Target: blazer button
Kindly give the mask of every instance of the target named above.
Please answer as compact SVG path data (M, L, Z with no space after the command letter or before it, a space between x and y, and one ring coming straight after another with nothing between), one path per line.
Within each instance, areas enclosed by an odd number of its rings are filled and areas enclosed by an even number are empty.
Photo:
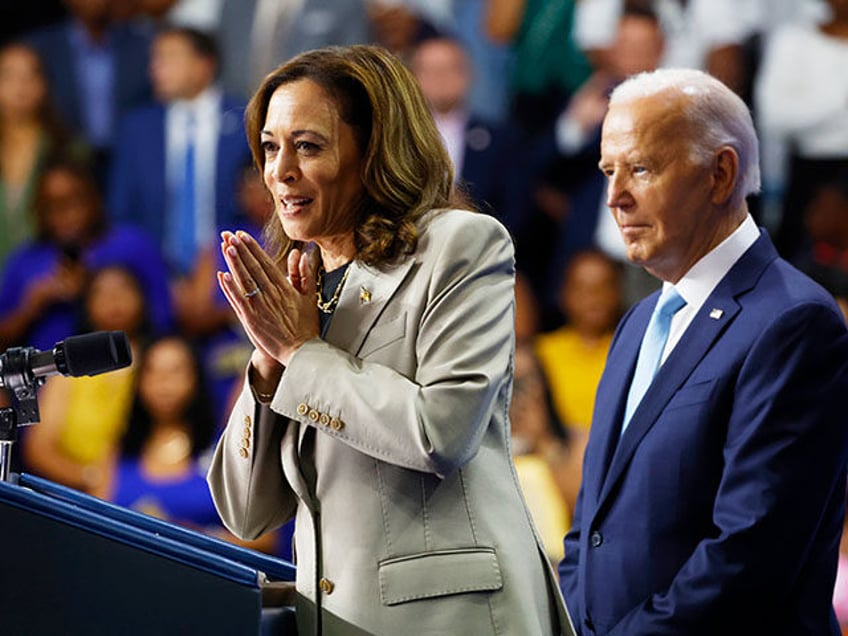
M331 580L322 577L319 582L319 587L324 593L328 595L332 593L334 589L334 584Z
M590 536L590 540L591 546L596 548L600 546L603 542L603 538L602 534L598 531L594 531Z
M330 417L329 415L325 413L321 413L320 415L320 419L319 420L322 425L326 426L330 424Z
M297 408L297 413L300 415L306 415L309 410L308 404L304 403L300 403Z
M343 429L345 425L340 419L336 418L332 418L330 425L334 430L339 431Z
M249 455L249 453L248 449L242 446L239 450L239 453L242 458L247 459Z
M245 427L247 428L251 427L252 423L251 417L248 415L249 416L245 416L244 421Z
M318 411L314 409L310 409L308 413L308 417L311 421L316 422L318 421L320 416Z

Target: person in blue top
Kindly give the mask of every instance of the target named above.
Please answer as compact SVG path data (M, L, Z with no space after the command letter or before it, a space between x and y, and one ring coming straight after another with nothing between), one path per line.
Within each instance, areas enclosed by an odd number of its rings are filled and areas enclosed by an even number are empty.
M0 278L0 346L33 346L39 349L50 349L59 341L78 332L83 292L89 272L109 264L125 266L138 277L151 312L150 318L154 332L172 329L173 321L166 266L157 245L140 230L131 226L108 223L96 182L85 165L62 159L45 166L36 190L36 235L32 240L20 246L10 254Z

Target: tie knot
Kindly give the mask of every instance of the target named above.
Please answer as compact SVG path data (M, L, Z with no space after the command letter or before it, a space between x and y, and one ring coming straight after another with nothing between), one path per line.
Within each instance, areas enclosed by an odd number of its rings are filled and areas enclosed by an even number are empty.
M686 302L673 286L668 286L662 293L656 306L655 313L667 318L672 316L684 306L686 305Z

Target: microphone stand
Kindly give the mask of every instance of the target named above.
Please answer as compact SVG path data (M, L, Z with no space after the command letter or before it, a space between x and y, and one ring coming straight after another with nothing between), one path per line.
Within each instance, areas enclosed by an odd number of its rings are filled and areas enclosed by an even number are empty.
M11 482L11 457L12 447L17 438L17 429L19 425L36 423L40 420L37 399L37 390L45 381L44 377L37 377L30 370L30 357L37 351L32 347L13 347L6 351L2 369L6 388L12 391L14 398L13 406L0 408L0 481Z

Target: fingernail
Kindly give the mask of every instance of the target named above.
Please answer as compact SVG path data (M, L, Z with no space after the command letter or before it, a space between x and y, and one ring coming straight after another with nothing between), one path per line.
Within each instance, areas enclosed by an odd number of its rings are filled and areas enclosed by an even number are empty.
M239 230L236 234L239 238L247 242L250 240L250 235L246 232Z

